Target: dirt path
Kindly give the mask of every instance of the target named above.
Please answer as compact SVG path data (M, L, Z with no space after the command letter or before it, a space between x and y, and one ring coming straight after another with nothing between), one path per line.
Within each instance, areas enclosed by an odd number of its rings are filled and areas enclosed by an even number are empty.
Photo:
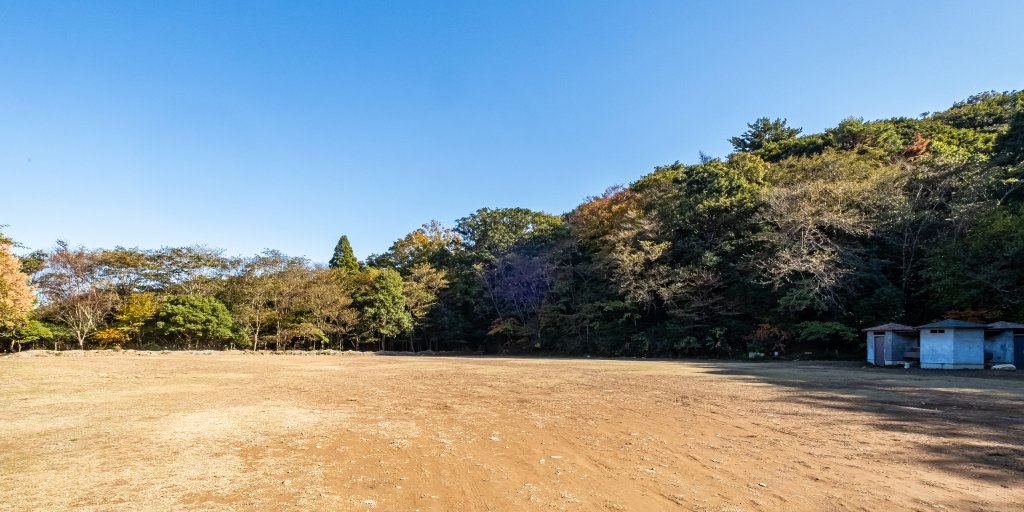
M725 511L937 510L1018 511L1024 507L1024 383L1020 376L867 369L853 365L490 358L204 354L86 354L51 357L0 357L0 510L422 510L670 510Z

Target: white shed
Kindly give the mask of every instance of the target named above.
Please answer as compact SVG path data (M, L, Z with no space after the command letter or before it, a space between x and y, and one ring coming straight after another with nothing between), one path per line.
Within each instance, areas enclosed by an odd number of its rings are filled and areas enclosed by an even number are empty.
M902 364L907 350L916 346L915 328L910 326L896 323L889 323L864 329L867 334L867 361L879 366Z
M1001 321L987 325L985 337L985 352L986 362L990 364L1014 364L1018 366L1024 366L1024 324Z
M920 368L949 369L985 369L985 331L988 326L984 324L949 319L917 327L920 334Z

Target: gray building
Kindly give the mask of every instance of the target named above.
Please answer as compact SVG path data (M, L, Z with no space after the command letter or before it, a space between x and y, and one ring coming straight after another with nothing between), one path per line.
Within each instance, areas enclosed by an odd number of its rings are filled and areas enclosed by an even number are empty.
M990 364L1012 364L1019 365L1024 364L1024 324L1008 322L996 322L987 325L984 347L986 362Z
M920 349L920 368L953 369L983 369L985 365L985 331L988 325L958 320L946 320L918 326Z
M916 357L917 335L914 327L896 323L889 323L864 329L867 333L867 361L879 366L888 365L902 364L906 357ZM908 350L912 354L905 354Z
M1004 364L1024 365L1024 324L1008 322L999 322L984 324L947 319L941 321L914 327L896 323L889 323L864 329L867 335L867 361L877 365L898 365L908 361L919 360L921 368L948 369L982 369L989 365Z

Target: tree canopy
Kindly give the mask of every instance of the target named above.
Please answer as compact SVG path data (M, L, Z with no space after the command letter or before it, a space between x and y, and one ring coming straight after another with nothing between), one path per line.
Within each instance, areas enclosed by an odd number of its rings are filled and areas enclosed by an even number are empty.
M741 135L730 138L730 142L737 152L750 152L759 150L769 144L793 139L803 130L799 128L789 127L786 119L777 118L773 120L766 117L762 117L747 125L749 129Z
M359 270L359 264L358 260L355 256L347 235L342 235L337 243L332 257L329 262L329 266L333 268L338 268L353 272Z
M342 235L327 266L272 251L234 259L206 246L90 249L59 242L53 249L12 257L9 241L0 245L0 313L10 339L52 340L53 345L199 348L461 350L638 356L725 356L764 350L843 354L861 350L856 329L880 322L922 323L946 316L984 320L1024 320L1024 92L983 92L930 115L871 120L851 116L818 133L804 134L782 118L759 117L731 141L736 151L726 157L662 164L626 186L614 186L561 215L521 208L480 208L447 227L434 220L399 238L384 252L358 262L347 237Z
M232 320L226 307L214 297L194 295L175 295L167 298L156 310L153 316L152 327L154 331L169 338L178 338L188 349L197 346L200 342L213 343L226 343L232 339Z

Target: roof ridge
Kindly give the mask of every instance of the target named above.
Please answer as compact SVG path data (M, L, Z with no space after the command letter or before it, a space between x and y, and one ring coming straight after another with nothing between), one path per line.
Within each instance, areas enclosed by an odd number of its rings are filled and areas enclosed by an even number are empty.
M917 329L934 328L985 328L989 326L987 324L972 322L956 319L947 319L942 320L918 326Z

